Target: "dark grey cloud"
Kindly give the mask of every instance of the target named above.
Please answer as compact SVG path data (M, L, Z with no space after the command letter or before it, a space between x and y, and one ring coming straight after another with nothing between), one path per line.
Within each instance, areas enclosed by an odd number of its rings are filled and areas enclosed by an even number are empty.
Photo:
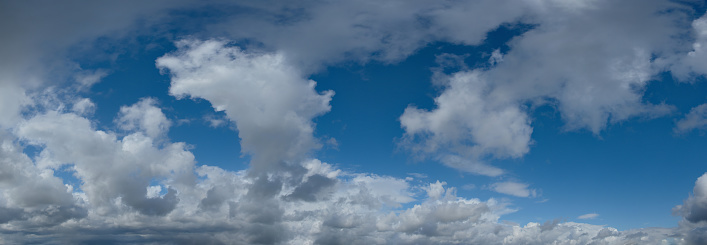
M295 188L293 192L285 197L286 199L293 200L300 200L310 202L319 201L317 200L325 199L331 194L332 188L337 182L337 180L318 174L310 176L300 185Z

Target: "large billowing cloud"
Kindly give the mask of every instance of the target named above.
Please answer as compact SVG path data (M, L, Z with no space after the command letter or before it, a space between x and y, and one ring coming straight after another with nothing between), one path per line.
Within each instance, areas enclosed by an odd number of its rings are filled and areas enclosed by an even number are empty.
M334 94L331 90L319 94L315 89L316 82L304 78L300 71L291 65L283 54L257 53L244 52L237 47L227 47L225 42L184 40L178 43L178 52L157 59L157 66L168 70L172 77L170 94L179 97L201 98L208 100L217 111L225 111L229 118L236 123L244 151L253 155L252 170L257 171L266 171L277 165L290 161L300 161L310 150L320 147L313 135L313 127L312 118L330 110L329 102Z
M170 212L178 202L175 190L170 188L164 197L146 197L150 181L169 178L173 181L179 181L181 176L187 174L191 175L194 162L193 154L185 150L185 143L174 143L159 147L154 143L154 139L139 131L118 139L114 133L95 130L88 119L73 114L50 111L21 123L17 128L17 135L30 144L44 147L41 156L52 159L56 164L50 167L56 168L70 163L75 173L82 181L81 189L86 193L87 200L102 215L107 215L113 212L117 212L121 205L115 206L116 202L125 204L144 214L157 215L164 215ZM141 114L142 119L123 113L121 121L132 119L149 122L153 117L162 118L162 113L158 108L145 103L150 100L144 100L131 108L133 114Z
M675 59L674 54L683 48L681 40L674 38L690 31L681 24L686 21L686 17L679 14L665 14L661 12L682 8L680 6L662 1L619 2L607 1L575 1L571 4L558 4L552 1L537 1L532 8L536 12L530 20L538 26L509 41L509 49L505 54L495 51L490 60L491 66L485 69L465 70L452 74L439 76L438 82L444 87L442 93L435 99L436 107L430 110L408 107L400 119L406 134L403 144L415 152L436 153L438 158L448 166L478 174L496 176L503 172L486 165L483 160L521 157L530 151L532 128L528 105L534 107L550 105L559 111L567 130L586 129L597 135L610 124L620 122L633 117L658 117L670 113L673 109L671 105L646 103L642 99L644 88L655 75L669 67L665 61Z

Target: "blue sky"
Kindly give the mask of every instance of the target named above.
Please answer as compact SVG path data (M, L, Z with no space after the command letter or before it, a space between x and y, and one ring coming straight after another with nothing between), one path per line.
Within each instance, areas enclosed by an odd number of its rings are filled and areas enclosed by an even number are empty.
M6 2L0 13L3 32L0 69L0 185L0 243L93 243L337 244L342 243L389 244L623 244L633 242L653 244L704 244L707 240L707 168L704 164L707 126L707 19L702 1L461 1L261 2L231 1L202 3L189 1L141 3L85 2L47 3L38 8L30 3Z

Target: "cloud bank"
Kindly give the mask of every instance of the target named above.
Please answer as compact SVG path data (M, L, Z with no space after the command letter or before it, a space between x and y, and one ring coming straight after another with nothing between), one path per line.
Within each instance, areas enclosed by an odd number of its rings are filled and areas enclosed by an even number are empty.
M675 228L649 228L621 231L607 226L570 222L513 224L502 220L503 215L516 211L508 199L478 199L459 196L445 181L419 182L388 176L347 171L317 159L314 153L323 144L315 136L315 118L332 110L333 91L319 91L310 75L326 66L343 62L397 62L432 42L447 42L465 45L481 45L487 33L503 25L522 23L533 27L509 41L507 50L496 49L486 65L433 76L440 89L433 109L408 106L400 117L403 146L412 153L466 172L498 178L508 172L492 164L493 160L522 157L532 150L533 119L528 115L536 107L550 105L560 113L567 130L586 130L598 135L609 125L637 117L654 118L674 112L673 106L642 101L645 86L662 71L672 71L683 80L703 73L704 17L690 21L684 5L663 1L545 1L393 1L383 4L372 1L338 2L269 2L217 3L224 9L248 9L246 14L230 16L210 24L195 36L176 41L176 50L156 59L156 67L170 78L169 94L177 99L207 100L215 111L223 111L236 128L243 152L252 158L248 169L237 172L198 163L187 142L172 142L168 135L172 123L156 98L143 98L119 109L113 121L114 129L102 127L92 114L98 105L77 93L101 81L103 71L87 72L75 67L50 68L48 54L60 49L62 54L84 42L132 34L129 29L139 18L155 26L170 22L170 10L203 5L189 2L152 3L134 8L95 4L53 13L54 28L46 23L25 23L42 28L23 31L3 25L10 33L2 50L0 87L0 243L156 243L255 244L701 244L707 241L707 176L698 177L692 195L672 211L684 219ZM486 188L515 197L537 197L538 190L521 181L497 181ZM680 132L704 127L701 105L676 124ZM0 15L14 21L22 18L12 12L43 11L14 3ZM24 40L47 40L60 36L47 50L33 50L43 43L28 43ZM48 74L73 74L53 82ZM690 43L675 37L694 35ZM226 37L198 39L215 33ZM585 214L580 219L596 218L598 214ZM74 23L92 23L74 29ZM47 30L69 32L61 36ZM75 11L96 16L72 15ZM71 95L46 97L60 92ZM56 177L66 171L71 177Z

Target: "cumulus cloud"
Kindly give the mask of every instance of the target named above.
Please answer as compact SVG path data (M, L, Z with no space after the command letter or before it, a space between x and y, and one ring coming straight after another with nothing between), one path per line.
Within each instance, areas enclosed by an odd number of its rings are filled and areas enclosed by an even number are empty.
M122 206L115 203L123 203L145 214L163 215L172 210L177 201L172 189L165 197L147 198L147 188L153 179L172 177L178 180L180 175L189 174L194 163L194 156L185 149L186 145L182 143L167 144L161 148L155 145L153 139L141 133L134 133L119 139L112 133L94 129L90 121L74 114L49 111L21 123L17 128L17 135L30 144L43 147L42 153L62 164L73 164L73 169L82 182L81 188L94 208L100 213L105 214L118 211Z
M289 64L284 55L280 53L267 53L247 52L221 41L212 40L206 41L185 40L178 43L179 51L162 57L157 60L157 66L170 72L172 80L169 93L178 97L202 98L208 100L217 111L224 111L230 120L236 123L243 150L253 155L252 170L258 172L266 171L287 161L298 161L311 150L320 147L320 143L313 136L313 123L311 119L330 110L329 103L335 92L327 91L320 93L315 90L316 82L305 79L299 70Z
M137 103L131 106L124 106L120 108L119 116L116 119L116 123L120 129L129 131L138 130L143 132L148 136L152 138L158 138L164 135L168 130L171 125L171 123L162 112L160 108L156 107L157 101L151 98L143 98Z
M444 155L440 160L448 166L474 173L492 176L500 175L502 170L489 166L481 161L488 157L497 158L517 158L522 156L530 150L532 129L526 112L520 106L501 98L490 96L485 93L488 88L488 80L478 71L456 73L452 76L444 78L448 87L444 91L435 101L437 108L429 111L412 107L408 107L400 118L401 124L405 131L402 145L417 153L427 154L440 153Z
M61 182L55 179L55 194L66 193L64 199L47 199L47 193L40 199L9 195L14 200L49 200L45 201L17 201L0 209L0 218L7 224L3 230L22 230L22 225L35 224L41 220L52 227L27 235L16 233L3 237L5 242L32 241L36 242L59 241L70 243L93 242L136 242L187 243L191 242L230 243L241 241L245 244L269 243L320 244L338 243L396 244L446 244L450 243L521 244L571 243L578 244L623 244L633 242L646 243L668 241L675 236L684 236L681 230L644 229L619 232L612 228L587 224L550 222L545 225L530 223L524 226L499 222L501 215L514 211L506 203L491 199L485 201L457 196L456 189L440 181L415 185L403 179L362 173L348 173L315 159L299 163L304 170L299 181L251 177L244 171L234 172L211 166L195 167L196 182L179 181L185 177L169 173L192 165L190 153L178 149L174 151L147 145L132 145L133 137L149 139L139 131L120 140L110 132L101 132L93 129L88 121L75 115L48 112L29 120L20 127L18 134L33 144L43 144L54 158L73 162L78 177L84 181L79 190L61 189ZM161 176L164 187L157 187L132 174L125 175L123 170L138 170L148 176ZM121 159L129 159L132 154L148 160L135 164L110 160L111 154L119 154ZM136 154L135 150L172 157L167 163L182 160L182 164L165 164L148 154ZM90 141L95 148L82 151L59 147L86 146L82 141ZM66 139L63 133L99 139L71 139L62 145L56 144ZM14 154L24 160L14 161L32 167L31 159L14 150ZM16 212L24 207L40 204L37 211ZM3 150L15 149L10 140L5 142ZM112 206L113 213L103 213L102 205ZM425 190L424 196L418 198L415 190ZM34 195L41 193L23 190L23 194ZM17 186L31 189L37 185ZM699 241L700 237L696 234L692 239ZM12 159L7 155L2 155L2 159ZM47 203L53 203L49 207L41 209ZM89 164L83 159L93 159ZM92 178L101 174L102 179ZM43 176L31 174L27 177ZM105 150L117 152L109 154Z
M72 111L80 115L84 115L91 114L95 111L96 106L90 99L86 98L83 98L76 100L73 104L71 108Z
M37 167L29 157L22 152L22 148L13 142L13 136L0 131L0 170L0 187L0 224L5 224L11 222L15 223L18 228L37 226L52 226L66 221L70 219L79 219L86 216L87 209L79 205L72 194L71 189L64 185L62 180L54 175L52 170Z
M533 142L531 138L533 130L528 113L534 108L547 105L554 107L563 118L565 130L587 130L598 136L608 125L636 117L652 118L667 115L675 109L671 105L645 103L642 98L645 87L660 72L670 67L670 62L683 48L682 41L675 37L691 32L681 24L688 18L680 14L660 14L666 11L684 7L663 1L618 2L608 1L574 1L570 4L553 1L535 1L530 4L527 22L536 26L508 42L509 49L504 54L498 49L493 52L489 61L491 66L484 69L464 69L452 74L437 74L435 82L442 85L442 92L435 100L435 108L428 110L409 106L400 118L401 125L405 131L403 145L415 152L434 156L447 166L482 175L497 176L503 174L503 170L489 165L484 161L501 158L519 158L528 153ZM630 20L624 18L632 15Z
M496 50L491 54L490 67L436 75L441 92L430 110L409 106L399 119L405 132L402 144L416 154L434 159L450 167L485 176L500 176L506 172L488 163L495 159L524 157L532 146L531 107L549 104L559 109L568 129L586 129L598 135L607 125L638 116L656 117L673 110L670 106L645 104L641 92L656 73L669 66L670 54L681 52L673 37L688 31L673 26L681 20L681 11L662 11L680 6L659 1L486 1L390 1L382 5L377 1L323 2L245 2L218 6L249 10L204 29L255 43L253 49L225 41L188 39L177 43L177 50L158 59L157 66L172 77L169 93L177 98L205 99L236 125L244 153L252 155L251 169L236 172L197 163L186 142L170 142L167 134L172 122L150 97L121 107L114 122L122 133L107 131L89 117L97 105L87 99L50 98L72 107L47 106L23 115L23 105L55 103L27 95L29 89L46 87L42 74L34 76L28 67L43 66L38 60L48 53L62 54L70 46L130 27L139 16L160 17L183 2L149 2L134 8L124 4L70 2L59 4L61 8L35 8L32 3L12 2L0 10L0 27L13 35L3 35L0 50L0 224L0 243L163 243L264 244L622 244L704 243L706 176L699 177L692 196L675 209L687 222L678 228L653 228L619 231L611 227L560 221L519 225L501 221L502 216L515 210L510 203L457 196L456 189L441 181L427 183L369 173L349 173L312 157L311 152L320 147L313 119L331 109L332 91L316 91L316 83L307 78L313 70L336 62L377 60L394 63L435 40L473 46L482 42L487 32L504 23L522 21L535 27L512 40L507 51ZM519 197L537 197L537 190L522 182L504 181L487 186L493 191ZM100 71L70 75L79 86L89 87L107 73ZM80 181L76 186L66 184L54 174L62 167ZM685 61L693 72L701 72L697 62ZM702 19L694 22L692 32L702 30ZM38 153L30 158L23 147L37 149ZM693 45L694 56L700 56L699 45ZM46 16L39 24L32 16ZM699 32L696 44L703 41Z
M679 205L674 208L673 212L680 215L690 222L695 223L703 222L707 222L707 173L698 178L695 184L692 195L687 199L683 203L683 205Z
M503 57L503 61L488 72L489 80L495 82L495 88L490 89L489 95L512 99L521 103L525 101L543 101L553 104L559 110L568 130L585 129L597 134L609 124L619 122L635 116L654 117L664 115L672 110L672 106L647 104L642 101L642 92L648 82L665 67L652 56L668 59L680 46L681 40L674 39L678 35L689 31L677 24L686 19L680 14L658 14L663 10L681 7L664 1L627 1L623 2L603 1L578 1L583 3L568 9L551 1L540 1L541 5L538 9L541 14L537 16L537 27L515 38L509 43L510 49ZM624 19L631 14L631 19Z

